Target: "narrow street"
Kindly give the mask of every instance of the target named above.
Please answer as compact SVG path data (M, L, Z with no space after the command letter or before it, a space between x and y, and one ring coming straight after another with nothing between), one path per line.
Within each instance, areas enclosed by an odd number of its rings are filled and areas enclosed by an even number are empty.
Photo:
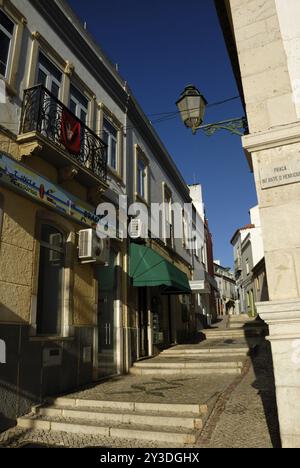
M180 345L165 351L155 358L138 362L127 376L117 377L82 390L53 400L43 407L35 408L30 415L19 419L18 426L0 436L0 447L34 447L38 446L57 447L121 447L146 448L150 447L245 448L267 448L280 447L271 356L268 343L264 337L266 329L260 322L246 321L240 317L232 318L231 322L220 320L217 326L205 332L207 340L195 345Z

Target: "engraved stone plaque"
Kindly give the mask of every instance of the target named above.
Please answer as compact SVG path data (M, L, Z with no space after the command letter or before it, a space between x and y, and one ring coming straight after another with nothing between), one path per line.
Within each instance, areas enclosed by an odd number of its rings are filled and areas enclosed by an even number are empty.
M292 157L274 161L264 166L260 170L260 175L261 185L262 189L266 189L278 186L291 184L295 183L300 182L300 155L298 156L293 155Z

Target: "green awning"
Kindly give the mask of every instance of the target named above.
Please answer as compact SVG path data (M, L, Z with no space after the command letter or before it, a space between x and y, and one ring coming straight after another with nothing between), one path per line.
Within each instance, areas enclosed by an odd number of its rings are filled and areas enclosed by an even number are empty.
M188 276L160 255L150 248L139 244L131 243L130 250L130 276L135 287L149 287L160 286L164 287L164 292L170 294L191 294L191 290L189 284Z

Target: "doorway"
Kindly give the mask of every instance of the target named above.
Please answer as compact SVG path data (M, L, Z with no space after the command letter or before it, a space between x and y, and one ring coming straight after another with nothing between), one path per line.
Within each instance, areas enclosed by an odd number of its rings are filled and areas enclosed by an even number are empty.
M143 287L138 289L138 317L139 339L139 358L143 358L149 356L148 335L148 309L147 292L147 288Z
M98 291L98 377L101 378L111 376L117 374L116 347L116 317L115 302L117 298L118 290L118 271L117 262L118 254L112 249L110 253L109 265L97 267Z

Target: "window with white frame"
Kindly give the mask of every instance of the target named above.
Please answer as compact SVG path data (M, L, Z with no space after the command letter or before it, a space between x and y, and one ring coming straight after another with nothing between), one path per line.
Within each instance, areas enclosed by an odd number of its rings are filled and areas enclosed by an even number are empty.
M199 244L197 236L195 236L194 239L194 254L197 259L199 258Z
M167 244L171 247L174 247L174 223L172 207L172 194L170 190L165 185L164 190L164 198L165 214L164 212L165 220L165 240Z
M89 101L82 92L81 92L73 85L71 85L70 88L70 104L69 104L71 112L77 116L83 123L87 124L88 114L88 109Z
M8 71L9 66L11 58L11 52L13 36L14 35L15 23L0 9L0 74L5 78L7 77Z
M249 275L250 273L249 259L247 257L246 262L246 274Z
M107 149L107 162L110 168L116 171L118 170L118 130L109 122L107 118L103 117L103 124L102 137L103 141L107 144L108 148Z
M62 72L40 51L37 72L37 84L40 84L47 88L56 98L59 98L61 86L62 78Z
M183 240L183 246L184 248L188 248L188 226L184 210L183 209L182 216L182 222Z
M138 157L137 164L137 193L142 199L146 200L147 196L147 165L144 159L140 157Z

